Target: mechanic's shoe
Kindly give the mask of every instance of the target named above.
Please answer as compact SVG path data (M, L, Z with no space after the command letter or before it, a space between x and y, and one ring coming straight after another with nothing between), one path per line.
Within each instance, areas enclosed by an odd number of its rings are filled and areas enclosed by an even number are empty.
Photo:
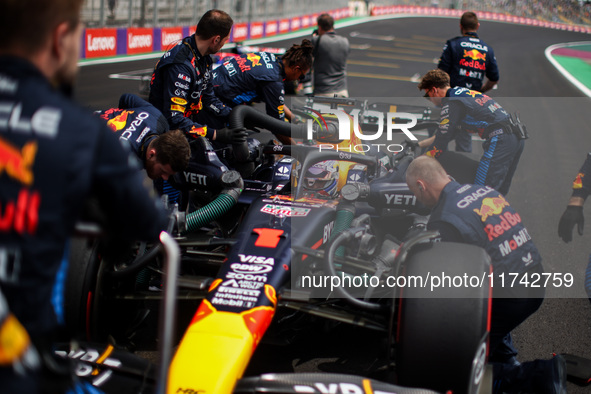
M551 381L552 389L551 393L562 394L567 394L566 383L567 375L566 360L560 355L556 355L552 360L552 379Z
M494 393L515 393L548 394L566 394L566 360L561 356L556 356L552 359L546 360L541 359L525 362L519 365L501 364L499 363L493 364Z

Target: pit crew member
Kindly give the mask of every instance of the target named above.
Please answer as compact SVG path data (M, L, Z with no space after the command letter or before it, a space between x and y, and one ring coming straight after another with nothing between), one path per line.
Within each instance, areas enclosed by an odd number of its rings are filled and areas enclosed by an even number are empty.
M171 129L181 129L189 139L203 136L219 143L243 143L247 134L243 129L234 130L226 128L212 129L206 124L196 122L194 118L201 110L211 111L219 116L226 117L230 112L230 108L223 104L214 94L211 83L212 73L212 60L209 55L218 52L228 40L233 23L232 19L226 12L214 9L206 12L201 18L193 35L186 37L162 56L155 67L150 84L149 102L162 112L166 118Z
M572 186L572 193L567 206L559 221L558 232L559 237L566 243L572 241L572 232L576 223L579 235L583 236L584 223L583 206L587 197L591 192L591 153L588 153L587 157L576 176ZM591 302L591 256L590 256L586 271L585 289Z
M291 120L293 114L285 104L285 96L284 81L293 81L301 79L308 73L312 64L312 54L313 48L309 40L303 39L300 45L294 44L281 56L277 56L273 53L265 52L250 53L230 58L214 71L212 82L215 95L229 107L261 101L265 103L266 113L274 118ZM212 113L203 113L206 117L211 118Z
M493 49L478 37L477 31L480 26L477 15L473 12L467 10L460 19L460 26L461 36L448 40L445 45L438 64L438 68L448 73L450 77L450 86L455 87L463 87L483 93L491 89L499 82L499 72ZM473 147L470 135L461 131L455 138L456 146L456 151L471 152ZM483 84L486 75L487 81Z
M153 180L161 179L167 181L169 177L186 168L190 157L190 148L189 143L180 130L169 131L168 123L160 111L146 101L133 94L123 94L120 98L118 107L101 111L97 113L115 133L120 139L128 142L132 150L142 162L149 178Z
M479 164L474 184L491 186L504 195L508 193L512 178L516 170L523 149L526 136L521 134L521 130L513 125L510 115L493 99L479 92L465 88L451 88L448 74L441 70L435 69L425 74L418 86L419 90L425 90L425 96L437 106L441 108L441 118L438 128L433 136L423 140L417 144L422 148L426 148L426 155L436 158L447 149L448 144L460 129L477 134L485 140L483 144L484 152Z
M83 28L80 16L83 1L79 0L11 0L2 2L3 10L0 14L0 134L0 209L2 213L0 228L0 289L12 314L23 326L41 357L38 364L18 362L22 335L16 336L19 330L4 331L10 341L0 341L1 366L0 367L1 393L85 392L83 386L72 387L73 374L58 372L52 347L64 323L64 283L68 267L69 239L87 198L94 195L107 221L105 231L113 237L127 241L143 240L155 241L168 222L167 215L159 200L150 195L142 171L131 158L129 149L122 145L102 121L75 103L64 93L71 92L77 72ZM6 348L11 344L18 348Z
M489 186L475 185L463 185L451 180L437 160L423 155L412 161L407 170L406 181L419 202L432 209L426 228L440 232L442 241L467 243L481 247L490 255L493 269L493 293L490 338L490 353L489 360L493 365L494 392L566 393L566 363L560 355L550 360L536 360L519 364L515 357L518 351L512 346L511 332L537 310L542 303L545 293L544 287L529 287L521 282L510 286L500 279L500 275L512 273L523 276L528 280L532 280L543 271L540 255L520 217L502 195Z

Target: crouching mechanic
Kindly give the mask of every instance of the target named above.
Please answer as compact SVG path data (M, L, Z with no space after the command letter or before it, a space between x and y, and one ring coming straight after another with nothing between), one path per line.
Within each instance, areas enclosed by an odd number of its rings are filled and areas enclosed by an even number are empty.
M500 279L500 274L518 274L520 279L525 276L530 282L543 271L540 255L520 217L502 195L489 186L475 185L462 185L452 180L436 159L421 155L409 165L406 175L406 181L410 189L421 203L432 209L427 227L440 233L442 241L467 243L481 247L490 255L494 274L489 360L493 365L494 392L566 393L566 366L563 358L559 355L550 360L536 360L520 364L515 357L518 351L512 346L511 332L537 310L543 301L544 289L523 287L518 283L513 287L504 286Z
M454 139L459 130L463 130L477 134L486 141L483 144L484 152L479 164L474 184L491 186L505 196L508 192L524 146L523 139L527 138L522 129L513 123L511 116L493 99L479 92L460 87L451 88L449 75L442 70L436 69L428 72L422 79L418 86L419 90L424 90L427 98L437 106L441 108L441 118L439 126L434 135L419 142L419 147L425 148L428 156L437 158L446 150L450 141Z
M264 101L266 114L280 120L292 120L293 114L285 103L285 94L284 81L292 81L301 80L311 68L313 60L312 54L313 48L309 40L303 39L300 45L294 44L281 56L277 56L273 53L265 52L250 53L230 58L213 72L212 84L216 96L229 107L233 108L237 105ZM211 114L207 119L204 115L204 121L211 119ZM221 118L222 126L226 119Z
M182 131L178 130L169 131L168 123L160 111L146 101L133 94L123 94L120 98L118 107L102 111L97 113L117 135L120 139L128 142L132 150L142 162L149 178L155 181L157 189L162 193L169 195L169 201L174 202L178 201L180 192L173 188L168 182L169 177L187 168L190 156L190 148L189 143Z
M118 107L98 112L99 117L107 121L108 126L118 135L119 139L128 141L131 148L143 163L148 176L153 180L162 179L166 181L169 177L186 168L190 155L190 146L182 131L178 130L169 131L168 123L160 111L146 101L132 94L123 94L120 99Z

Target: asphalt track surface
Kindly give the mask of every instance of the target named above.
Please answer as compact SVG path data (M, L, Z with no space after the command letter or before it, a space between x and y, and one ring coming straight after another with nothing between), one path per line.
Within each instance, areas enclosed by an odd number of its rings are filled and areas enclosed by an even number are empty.
M519 111L530 133L508 199L520 214L532 237L541 252L546 272L571 273L576 280L572 287L547 288L547 297L540 309L513 333L521 361L551 357L553 353L570 353L591 358L591 305L583 290L584 273L591 250L591 230L588 225L583 237L576 235L571 243L565 244L557 235L558 222L570 196L572 181L591 147L591 101L560 75L544 56L544 49L553 44L590 40L586 34L495 22L481 21L480 37L494 48L499 65L501 78L498 88L488 93L507 109ZM352 97L416 98L420 96L415 77L435 67L445 40L459 34L458 19L413 17L409 18L377 20L352 26L338 28L339 33L348 37L352 46L348 67L349 92ZM363 374L372 369L372 347L381 345L370 332L358 331L359 343L341 342L337 336L319 331L300 347L329 350L329 357L300 356L293 359L288 349L263 346L252 362L270 357L276 370L343 372ZM110 74L153 68L156 58L138 61L82 67L76 91L77 100L94 110L116 106L120 93L137 92L138 82L108 78ZM300 37L265 45L284 47L301 42ZM586 392L590 390L570 383L568 387L570 393ZM479 144L474 143L475 152L481 152Z

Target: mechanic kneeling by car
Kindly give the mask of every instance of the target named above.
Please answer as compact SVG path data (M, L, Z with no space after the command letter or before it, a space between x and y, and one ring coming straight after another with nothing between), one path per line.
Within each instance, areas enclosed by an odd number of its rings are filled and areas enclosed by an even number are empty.
M148 102L133 94L123 94L120 98L118 107L96 112L117 135L119 139L127 141L131 149L141 161L149 178L155 181L156 187L161 194L168 194L170 202L177 202L180 192L172 187L168 182L169 177L187 168L191 153L189 143L183 132L179 130L169 131L168 123L160 111Z
M516 274L530 281L543 272L540 255L519 216L500 193L489 186L475 185L462 185L452 180L437 160L427 156L419 156L409 165L406 176L408 186L422 204L432 209L427 227L440 233L441 241L467 243L482 247L491 257L494 278L491 322L489 362L493 365L494 392L505 393L527 392L536 393L566 393L566 364L561 355L548 360L537 360L521 363L516 360L517 350L513 347L511 332L537 310L542 303L545 293L543 287L530 288L515 281L513 286L502 280Z

